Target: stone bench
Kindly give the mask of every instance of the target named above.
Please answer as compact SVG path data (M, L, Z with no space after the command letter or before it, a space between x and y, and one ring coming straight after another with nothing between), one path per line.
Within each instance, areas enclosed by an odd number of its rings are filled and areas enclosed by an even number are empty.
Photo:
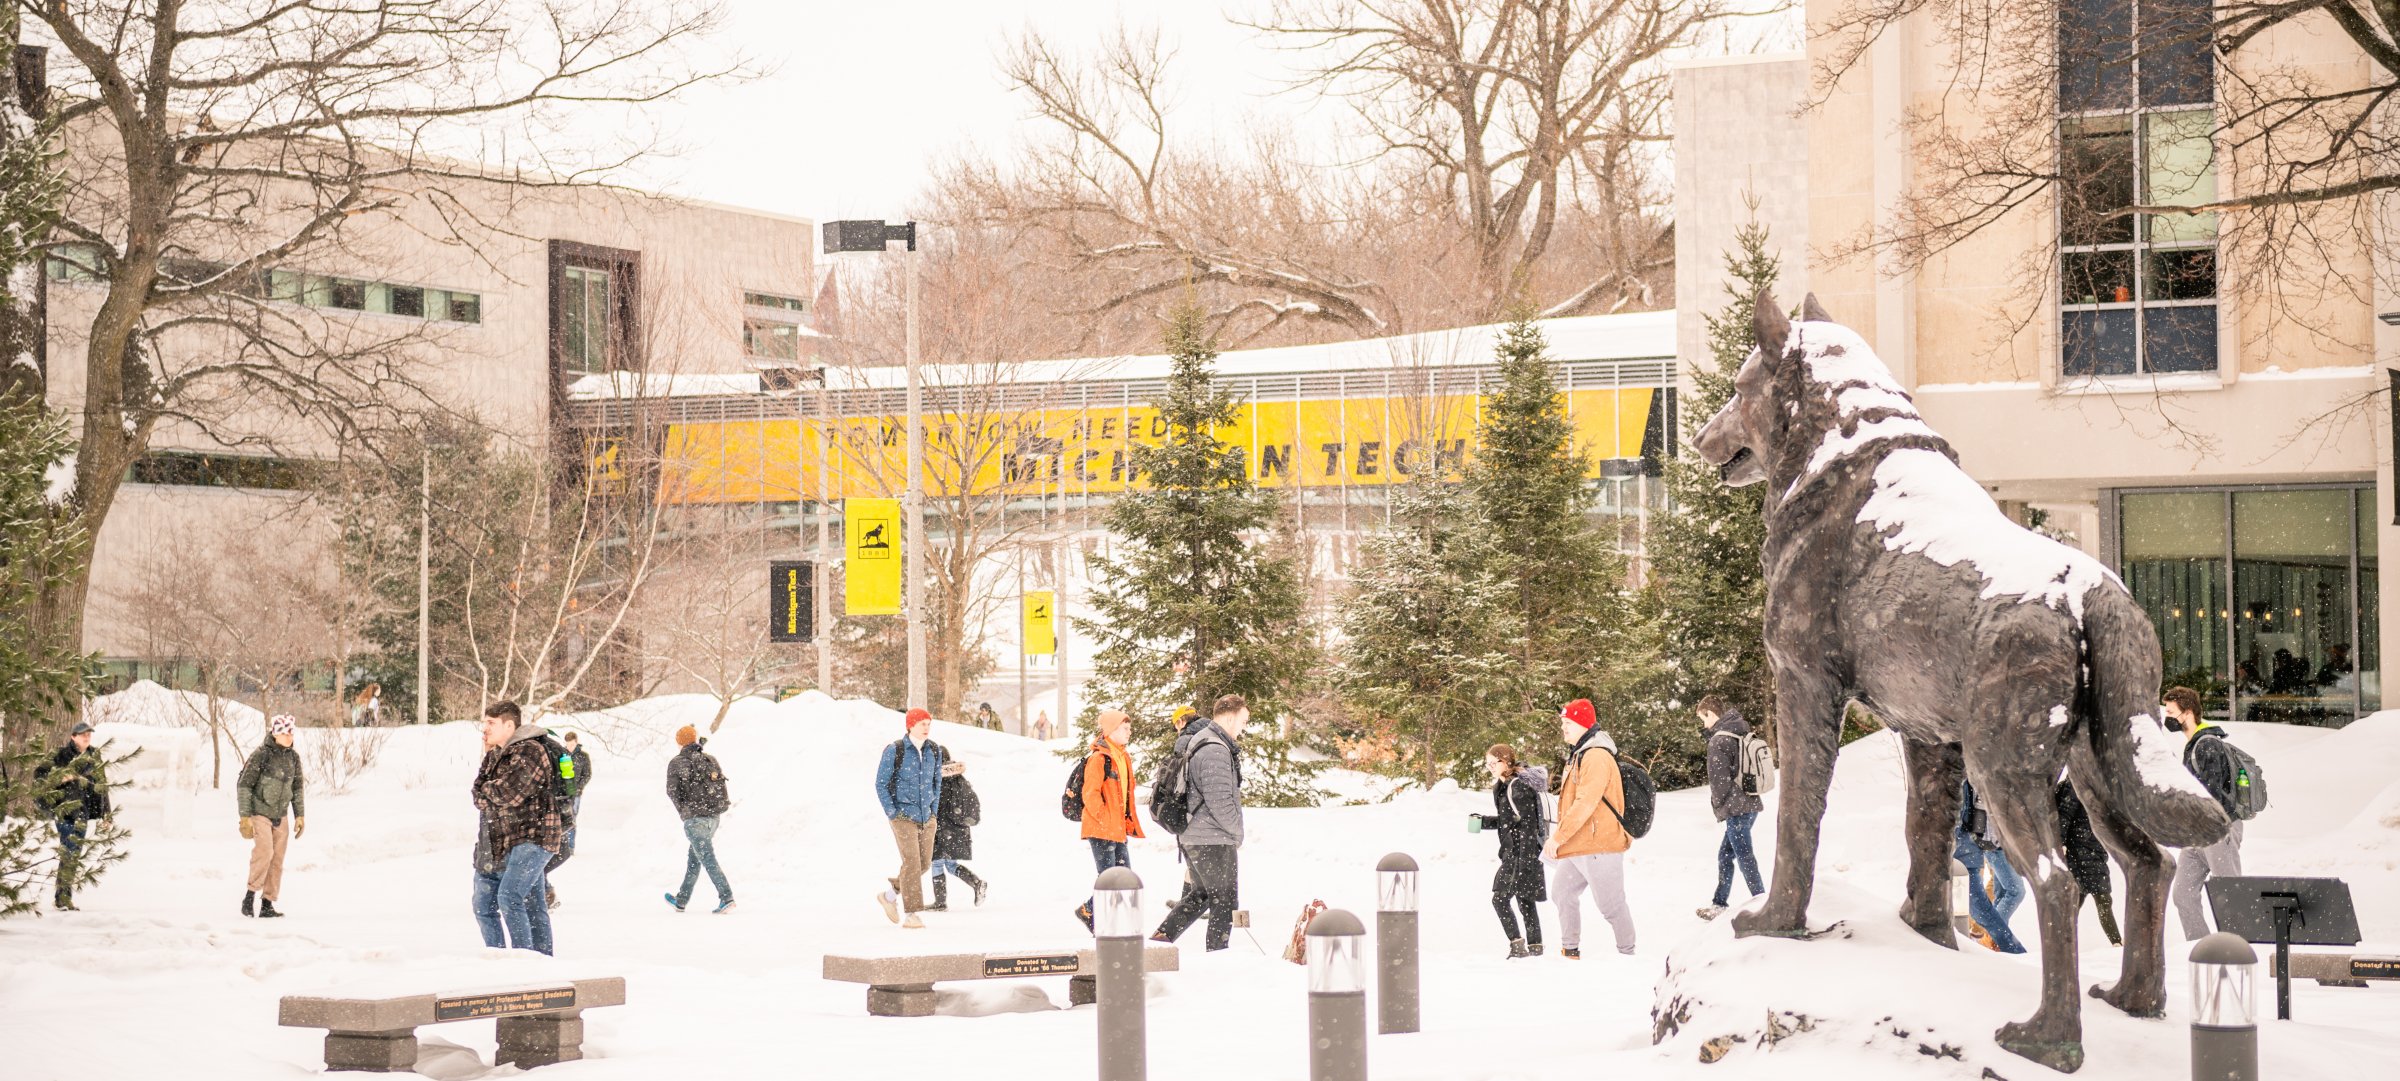
M867 1011L872 1016L931 1016L935 1011L934 984L949 982L1056 975L1069 975L1069 999L1072 1006L1096 1003L1096 962L1093 948L1051 952L967 953L880 957L824 956L823 979L867 985ZM1179 971L1179 950L1171 944L1145 943L1144 966L1147 972Z
M495 1065L514 1063L522 1069L580 1059L584 1009L625 1004L625 980L619 976L487 988L479 991L370 998L287 996L280 999L279 1026L326 1029L325 1061L328 1071L413 1072L419 1054L415 1028L444 1022L497 1018L498 1049Z
M2298 979L2314 979L2322 986L2368 987L2367 980L2400 980L2400 955L2378 956L2325 953L2291 953L2290 957L2291 977ZM2270 950L2265 959L2268 979L2277 978L2275 957Z

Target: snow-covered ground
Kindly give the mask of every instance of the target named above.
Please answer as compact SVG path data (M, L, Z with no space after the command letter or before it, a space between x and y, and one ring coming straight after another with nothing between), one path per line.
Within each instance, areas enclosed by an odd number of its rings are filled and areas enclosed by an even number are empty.
M396 730L349 794L313 797L307 837L293 842L279 921L237 916L248 846L236 833L230 787L208 791L204 740L150 726L106 723L101 736L199 758L197 771L151 765L119 798L133 855L80 900L84 911L0 923L0 1078L9 1081L225 1080L306 1076L321 1069L321 1032L274 1025L280 995L463 988L540 975L625 975L630 1004L589 1013L585 1061L545 1069L551 1078L845 1078L918 1074L1055 1079L1090 1074L1093 1011L1066 1009L1063 977L945 988L937 1018L868 1018L862 988L819 979L826 952L1058 949L1087 937L1070 913L1093 881L1086 850L1055 808L1065 768L1045 745L944 723L935 735L967 763L986 807L972 866L993 884L987 906L929 915L929 931L894 928L871 899L895 861L870 785L876 750L899 734L898 716L872 704L803 699L741 702L709 748L724 761L736 802L717 841L741 908L713 917L705 878L692 912L675 914L659 898L681 878L684 842L662 788L673 728L713 713L709 699L666 698L555 723L583 733L596 758L575 859L555 876L557 960L483 950L467 909L477 731L465 723ZM1378 1079L1516 1079L1586 1077L2030 1078L2049 1072L1994 1048L1991 1030L2032 1012L2038 975L2034 958L1939 950L1912 937L1893 917L1903 872L1897 748L1880 736L1847 749L1836 780L1813 920L1851 933L1811 943L1740 940L1692 915L1714 884L1715 826L1698 791L1664 795L1658 825L1629 860L1640 951L1617 957L1597 916L1587 916L1588 960L1558 959L1555 913L1544 909L1553 955L1510 963L1488 903L1494 840L1465 831L1464 815L1490 807L1484 791L1412 791L1371 803L1380 786L1345 776L1335 786L1370 803L1251 813L1241 879L1258 946L1203 956L1198 929L1185 938L1184 971L1153 977L1149 1027L1153 1078L1303 1078L1304 971L1273 956L1310 898L1370 914L1377 858L1400 849L1423 864L1425 1032L1373 1038L1371 1070ZM2340 731L2234 725L2269 773L2276 805L2249 831L2250 872L2340 876L2352 883L2370 942L2400 947L2400 713L2381 714ZM2400 1058L2400 987L2348 990L2299 985L2294 1022L2263 1025L2266 1077L2348 1076ZM2087 1078L2186 1078L2186 950L2170 930L2170 1017L2140 1022L2087 1002ZM490 1021L424 1027L421 1072L448 1079L494 1075ZM1170 839L1155 836L1134 849L1148 910L1162 913L1180 878ZM1681 970L1667 990L1701 1002L1678 1034L1654 1046L1651 1013L1668 966ZM2118 962L2086 910L2083 982L2111 978ZM1721 1063L1700 1064L1704 1040L1741 1034ZM1794 1032L1762 1048L1770 1011ZM1772 829L1761 819L1761 860L1771 860Z

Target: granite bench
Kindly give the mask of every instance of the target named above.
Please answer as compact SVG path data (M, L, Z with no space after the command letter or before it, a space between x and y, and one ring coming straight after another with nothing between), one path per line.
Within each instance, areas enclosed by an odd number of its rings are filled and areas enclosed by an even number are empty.
M1072 1006L1096 1003L1096 975L1098 971L1093 948L1085 949L1042 952L933 954L885 957L824 956L823 976L826 980L867 985L867 1011L872 1016L928 1016L934 1013L936 983L1059 975L1069 975L1069 999ZM1171 944L1147 943L1144 950L1144 967L1147 972L1179 971L1179 950Z
M488 1018L497 1018L498 1051L495 1065L512 1063L527 1068L582 1059L583 1009L625 1004L625 981L621 976L381 998L287 996L280 999L279 1026L326 1029L324 1060L328 1071L413 1072L419 1051L414 1029L423 1025Z

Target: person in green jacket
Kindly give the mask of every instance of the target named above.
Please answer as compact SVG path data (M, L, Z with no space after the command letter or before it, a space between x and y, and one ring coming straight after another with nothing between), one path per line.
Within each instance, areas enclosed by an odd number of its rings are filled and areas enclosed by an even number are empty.
M276 908L288 842L304 833L304 776L300 758L293 746L296 724L294 717L278 714L269 721L269 740L250 755L240 774L236 792L241 836L253 842L247 889L241 905L241 915L273 918L285 915Z

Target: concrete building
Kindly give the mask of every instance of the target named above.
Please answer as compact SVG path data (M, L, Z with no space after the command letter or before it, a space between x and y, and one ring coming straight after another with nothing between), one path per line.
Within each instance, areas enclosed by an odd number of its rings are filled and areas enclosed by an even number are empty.
M2400 586L2400 570L2380 555L2400 548L2394 501L2392 425L2400 339L2377 315L2400 309L2387 290L2321 289L2327 279L2365 281L2388 238L2361 234L2326 267L2265 282L2218 264L2243 257L2207 215L2148 216L2121 236L2077 233L2048 201L2016 207L1968 239L1912 268L1887 253L1845 254L1872 229L1889 228L1927 159L1905 118L1939 103L1962 124L1974 98L1958 93L1949 52L1915 18L1879 41L1812 105L1809 79L1829 44L1812 34L1809 56L1764 56L1690 66L1677 72L1677 221L1697 251L1679 249L1678 295L1713 306L1727 210L1763 175L1803 187L1760 202L1759 214L1782 244L1789 304L1805 282L1832 315L1867 338L1993 496L2022 520L2061 528L2119 572L2159 625L2168 680L2202 688L2213 716L2337 725L2381 706L2380 648L2400 627L2383 598ZM2207 138L2211 92L2204 77L2063 113L2060 131L2084 152L2124 156L2103 177L2166 200L2170 165L2182 192L2197 200L2231 185ZM2329 36L2289 33L2252 43L2299 64L2338 68ZM1688 305L1678 341L1685 364L1707 363ZM1795 182L1785 141L1798 136L1805 167ZM1811 24L1829 18L1841 0L1810 0Z

